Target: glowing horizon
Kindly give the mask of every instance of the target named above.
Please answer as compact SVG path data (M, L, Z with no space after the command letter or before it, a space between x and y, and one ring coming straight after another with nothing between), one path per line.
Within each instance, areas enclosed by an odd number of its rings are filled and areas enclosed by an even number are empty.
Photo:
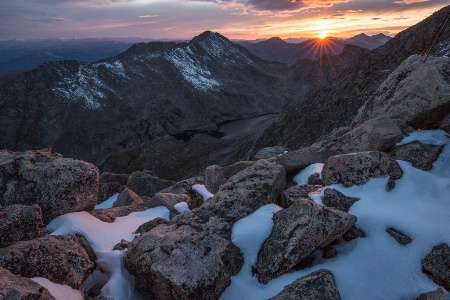
M231 39L248 40L265 39L276 36L284 39L289 38L333 37L346 38L362 33L370 35L381 33L391 36L419 22L447 4L445 0L380 0L376 1L358 0L164 0L16 0L0 4L0 39L53 38L64 37L68 38L111 37L137 37L153 39L189 39L206 30L216 31Z

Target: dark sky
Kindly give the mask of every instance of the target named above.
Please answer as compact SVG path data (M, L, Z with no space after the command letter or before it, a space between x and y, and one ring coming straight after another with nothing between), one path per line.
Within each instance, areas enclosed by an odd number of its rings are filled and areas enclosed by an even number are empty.
M369 34L385 33L392 36L404 29L415 24L439 9L449 4L448 0L378 0L374 1L358 0L192 0L0 0L0 39L16 39L67 37L138 37L160 39L188 39L206 30L216 31L232 39L249 39L268 38L274 36L287 37L305 37L331 35L338 37L349 37L362 32Z

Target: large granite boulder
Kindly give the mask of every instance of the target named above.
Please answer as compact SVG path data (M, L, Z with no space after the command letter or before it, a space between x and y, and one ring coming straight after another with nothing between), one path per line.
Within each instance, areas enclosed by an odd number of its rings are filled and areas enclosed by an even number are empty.
M1 267L0 268L0 299L11 300L53 300L55 299L49 292L46 288L31 280L31 279L15 275L9 271Z
M393 72L388 77L380 86L374 94L375 95L363 104L354 120L355 124L360 124L368 120L380 117L402 119L415 128L422 128L433 125L437 123L450 113L450 104L448 95L450 94L450 79L448 75L450 67L450 58L445 58L429 57L424 64L423 57L418 55L413 55L407 59Z
M282 207L285 208L289 207L291 205L296 201L301 199L305 199L309 200L309 194L313 192L319 190L320 186L308 184L301 184L299 185L295 185L283 191L282 195L279 202L277 204Z
M387 190L391 190L395 185L395 180L399 179L402 176L403 172L398 163L384 152L372 151L366 152L352 153L333 156L327 159L322 170L322 177L325 185L338 184L348 187L355 185L361 185L367 183L371 178L389 176L389 180Z
M35 239L39 237L43 226L41 208L36 204L31 206L21 205L13 205L0 209L0 248L9 246L19 241Z
M281 275L288 271L303 259L316 250L326 246L346 232L357 221L356 217L342 211L328 208L309 200L297 200L288 208L280 211L275 214L273 218L274 223L271 235L264 242L259 252L256 268L256 273L260 282L266 284L272 279Z
M58 154L52 154L50 150L18 152L0 151L0 205L5 206L19 204L29 205L38 204L42 210L44 224L48 224L52 220L58 216L66 213L85 210L92 210L97 202L99 181L97 168L87 162L65 158Z
M126 174L119 174L107 172L104 172L100 174L99 181L101 183L118 183L121 185L126 185L128 181L130 175Z
M119 195L116 201L114 202L113 207L118 207L136 205L145 203L144 202L144 200L140 197L133 191L125 187Z
M285 171L280 165L273 161L261 160L233 176L228 182L222 185L218 193L199 208L189 211L177 216L170 222L161 221L149 224L150 230L130 243L129 249L124 257L124 266L135 278L136 287L146 299L218 299L222 293L231 281L230 277L238 273L243 265L243 257L239 249L231 241L231 235L233 224L238 220L247 216L263 205L274 202L280 195L285 185Z
M334 144L331 148L339 153L361 152L366 151L385 151L389 149L402 139L405 133L407 133L407 127L406 122L400 119L395 119L379 118L377 119L371 119L338 137Z
M52 236L51 235L28 241L22 241L5 248L0 248L0 266L8 270L17 275L25 277L45 277L53 282L70 286L75 289L80 287L83 282L91 273L94 270L96 257L92 249L84 238L80 236L72 235Z
M147 208L149 208L144 205L132 205L128 206L116 207L101 209L96 209L94 210L89 212L90 214L104 222L112 223L117 217L121 217L126 216L134 212L138 212L146 210Z
M423 144L415 140L414 142L396 147L387 153L395 160L401 160L410 162L414 167L423 170L428 171L432 169L433 164L437 159L442 151L444 145L435 145Z
M321 269L298 279L292 283L284 287L282 291L274 297L270 298L270 300L340 300L341 298L334 281L333 275L329 270Z
M226 182L226 180L221 167L217 165L213 165L208 167L205 169L205 188L214 195L218 191L220 186Z
M260 149L257 153L253 155L251 159L254 160L267 159L276 156L286 153L290 151L288 148L279 146L275 146L273 147L267 147Z
M201 176L197 176L178 182L171 186L158 192L161 193L167 193L171 194L184 195L188 196L190 200L187 201L188 206L191 210L200 206L204 203L204 198L191 187L197 184L205 184L205 178Z
M131 174L128 179L127 184L128 188L132 190L141 197L144 196L152 197L158 192L174 184L175 182L168 180L161 179L153 175L153 173L145 171L144 172L136 171Z
M446 244L441 244L434 247L430 253L422 260L422 271L429 277L437 284L440 285L449 291L450 291L450 247Z

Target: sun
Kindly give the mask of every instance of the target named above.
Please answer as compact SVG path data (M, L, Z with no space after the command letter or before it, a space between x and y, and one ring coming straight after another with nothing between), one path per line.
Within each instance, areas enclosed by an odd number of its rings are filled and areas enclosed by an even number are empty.
M328 34L327 32L323 31L318 34L318 38L322 40L326 38L327 38Z

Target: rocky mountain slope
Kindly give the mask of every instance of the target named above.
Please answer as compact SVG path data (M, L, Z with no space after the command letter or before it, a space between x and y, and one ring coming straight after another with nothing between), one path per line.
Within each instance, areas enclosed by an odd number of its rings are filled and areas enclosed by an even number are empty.
M346 43L354 45L371 50L383 45L391 39L390 37L385 35L381 33L376 35L369 36L363 33L347 39L346 38Z
M247 153L248 157L264 146L282 145L294 149L304 145L310 144L325 137L335 128L350 124L353 118L365 101L369 100L380 85L399 64L412 54L420 54L427 44L448 13L450 7L447 6L415 25L398 34L388 42L364 56L352 66L342 71L336 79L326 86L315 91L308 96L307 100L283 112L275 124L258 136L254 142L245 144L242 148L241 153ZM450 40L450 31L444 31L433 49L432 54L441 55L448 52L448 44ZM414 125L421 127L419 123Z
M221 35L206 31L188 43L166 43L158 42L137 44L119 56L89 64L69 61L47 63L34 70L24 73L0 88L0 108L3 113L0 123L0 147L14 150L39 148L53 146L55 150L67 156L85 159L98 164L109 154L133 148L156 138L191 129L213 129L218 122L280 111L284 105L297 98L302 92L299 87L289 84L288 71L284 66L266 62L253 56L240 46L234 44Z

